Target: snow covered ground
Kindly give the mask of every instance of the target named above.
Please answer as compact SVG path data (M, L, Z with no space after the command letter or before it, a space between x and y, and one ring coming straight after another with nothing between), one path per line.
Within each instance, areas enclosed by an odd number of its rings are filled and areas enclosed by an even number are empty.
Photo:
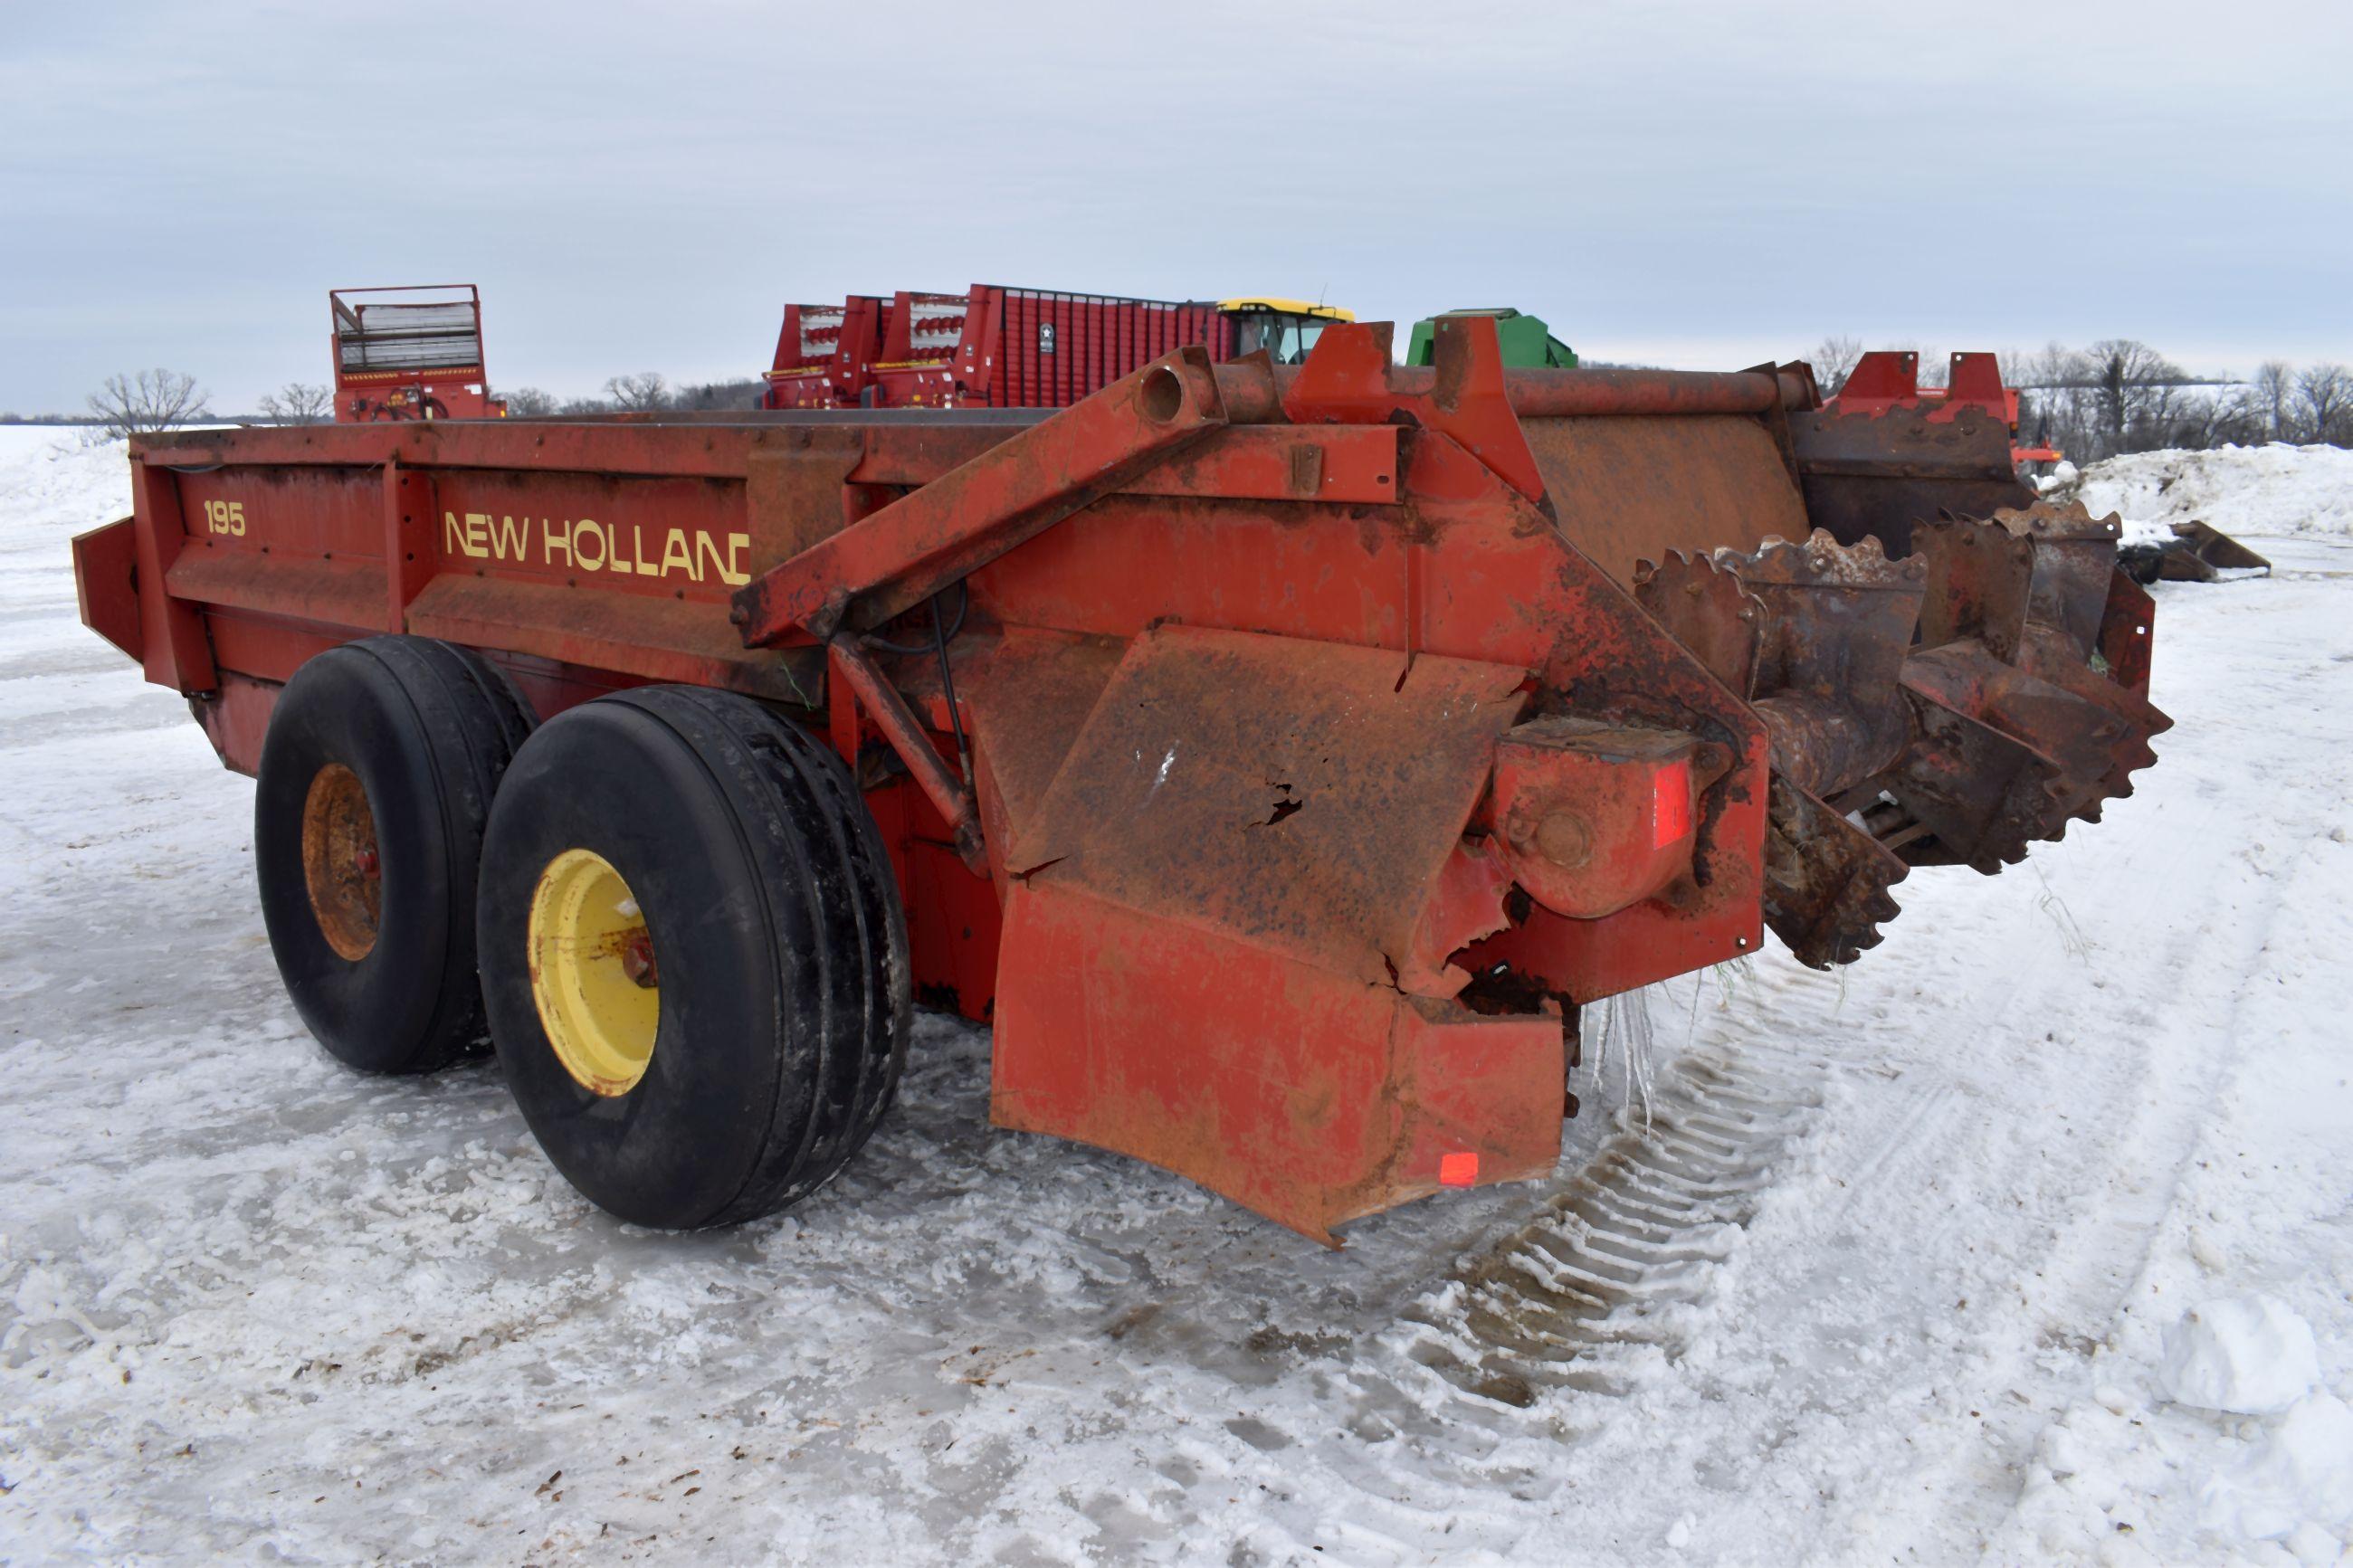
M1778 952L1653 995L1648 1122L1623 1024L1550 1180L1431 1201L1358 1224L1332 1255L1140 1164L986 1126L986 1032L928 1017L901 1106L847 1178L792 1215L719 1236L633 1232L586 1208L544 1164L490 1066L402 1083L355 1079L313 1047L279 991L249 884L249 784L220 770L183 707L76 624L66 537L124 510L121 453L0 428L0 1561L1597 1563L2339 1561L2353 1529L2353 478L2339 452L2131 458L2088 489L2157 513L2153 472L2280 564L2272 578L2159 590L2155 699L2178 720L2135 796L2000 878L1918 873L1885 943L1840 976L1807 973Z

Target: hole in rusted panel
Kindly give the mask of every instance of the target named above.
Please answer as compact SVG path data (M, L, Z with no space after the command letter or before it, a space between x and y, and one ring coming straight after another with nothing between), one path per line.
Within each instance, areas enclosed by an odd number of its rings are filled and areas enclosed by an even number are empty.
M1270 779L1265 781L1267 786L1276 792L1276 797L1271 805L1269 817L1249 825L1262 827L1279 824L1303 808L1305 801L1288 781Z

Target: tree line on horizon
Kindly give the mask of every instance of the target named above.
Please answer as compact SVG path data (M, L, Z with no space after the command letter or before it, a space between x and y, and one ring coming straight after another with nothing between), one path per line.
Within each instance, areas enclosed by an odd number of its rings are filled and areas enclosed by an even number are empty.
M2265 361L2247 379L2192 377L2156 349L2136 340L2114 338L2078 350L2054 342L2037 352L1998 353L2005 384L2021 388L2020 439L2057 447L2077 463L2143 450L2262 445L2272 441L2353 447L2353 373L2339 363ZM110 376L81 415L22 416L0 412L0 424L79 424L118 437L210 421L276 424L322 423L332 416L330 389L296 381L264 397L255 416L217 416L192 375L154 369ZM736 410L756 408L764 383L756 378L673 385L659 372L639 372L609 377L596 396L564 398L528 385L501 393L513 416L538 417L634 412ZM1810 362L1825 394L1839 391L1864 351L1858 339L1836 334L1821 341ZM1920 384L1941 386L1947 368L1942 355L1920 353ZM1918 352L1913 343L1887 345Z

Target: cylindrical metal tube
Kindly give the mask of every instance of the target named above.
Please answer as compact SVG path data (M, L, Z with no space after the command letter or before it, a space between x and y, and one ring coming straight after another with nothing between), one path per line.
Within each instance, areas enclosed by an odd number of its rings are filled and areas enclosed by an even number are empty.
M1754 706L1767 732L1773 768L1805 791L1826 799L1859 784L1887 765L1903 744L1903 734L1881 732L1861 713L1834 698L1785 690L1756 700Z
M1803 408L1810 399L1804 377L1761 372L1718 373L1643 370L1515 369L1505 371L1506 391L1514 412L1524 418L1625 416L1763 415L1776 408ZM1282 397L1299 373L1295 368L1234 361L1216 366L1229 424L1280 423ZM1425 396L1436 391L1436 371L1430 367L1400 366L1388 371L1388 385L1402 395Z

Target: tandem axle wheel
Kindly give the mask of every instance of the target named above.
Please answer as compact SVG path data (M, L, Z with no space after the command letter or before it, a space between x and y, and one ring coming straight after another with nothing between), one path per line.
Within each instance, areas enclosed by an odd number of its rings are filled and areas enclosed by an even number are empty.
M552 719L518 752L491 814L480 879L481 977L493 1037L519 1107L553 1162L582 1194L621 1218L658 1228L695 1228L751 1219L795 1203L831 1179L865 1142L895 1092L913 1017L904 920L886 849L843 764L807 731L745 698L696 688L652 686L588 702Z
M257 769L254 852L260 900L275 961L300 1016L330 1055L362 1071L397 1074L430 1071L479 1048L486 1034L476 973L475 880L492 796L533 718L516 691L480 655L427 638L384 636L340 646L306 661L278 696Z

